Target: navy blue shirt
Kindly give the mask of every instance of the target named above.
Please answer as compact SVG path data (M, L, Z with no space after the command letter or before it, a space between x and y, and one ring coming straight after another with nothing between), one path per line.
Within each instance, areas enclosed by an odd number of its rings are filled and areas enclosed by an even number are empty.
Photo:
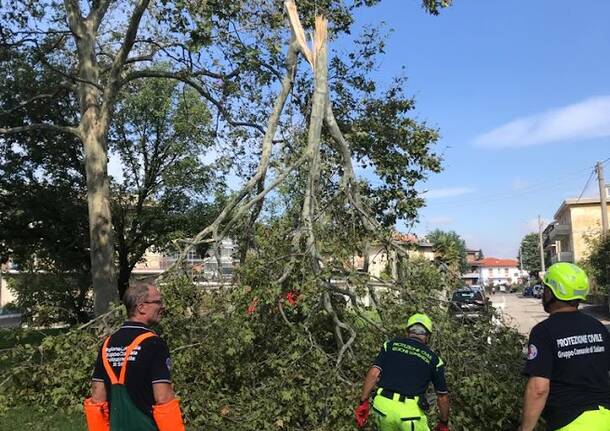
M378 385L385 389L408 396L416 396L424 394L430 382L432 382L437 393L448 393L445 378L445 369L443 360L425 344L415 339L407 338L397 338L386 342L374 361L373 366L379 368L381 373Z
M145 340L132 352L127 366L125 384L128 393L133 403L143 412L152 418L152 407L155 403L153 389L153 383L172 383L170 374L171 364L168 346L160 337L156 336ZM116 377L118 377L125 355L127 346L138 336L146 332L154 332L141 323L126 321L117 332L111 336L107 349L107 355ZM110 379L107 374L102 361L101 348L100 348L94 370L92 380L104 382L110 403L113 402L110 398Z
M548 429L553 430L560 428L570 423L585 411L597 409L599 405L610 409L610 384L608 373L610 366L610 340L606 328L597 320L579 312L559 312L539 323L531 330L528 347L528 357L523 373L531 377L542 377L550 380L550 390L542 417L546 420Z

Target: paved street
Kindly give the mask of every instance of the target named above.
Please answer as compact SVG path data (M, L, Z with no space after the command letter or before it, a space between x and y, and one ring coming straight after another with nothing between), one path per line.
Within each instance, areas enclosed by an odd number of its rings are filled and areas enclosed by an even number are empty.
M525 298L518 294L505 294L497 293L490 296L493 304L495 308L501 311L505 322L519 330L521 334L528 335L533 326L548 316L544 311L540 299L532 298L529 297Z
M498 293L490 297L495 308L501 311L505 322L519 330L519 332L527 336L533 326L548 316L544 311L540 299L532 298L528 297L524 298L519 294L500 294ZM581 310L596 317L610 330L610 321L607 316L602 316L598 313L592 311L597 311L597 307L592 307L585 305L581 305Z

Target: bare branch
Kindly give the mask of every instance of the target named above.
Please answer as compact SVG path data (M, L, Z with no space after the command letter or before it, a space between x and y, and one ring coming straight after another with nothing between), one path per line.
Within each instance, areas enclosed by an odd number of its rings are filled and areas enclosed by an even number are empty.
M197 91L199 94L214 105L227 123L234 127L248 127L253 128L264 134L266 130L261 126L253 122L236 121L232 119L230 114L220 101L213 97L210 92L201 85L197 80L192 77L188 71L176 72L170 72L158 70L140 70L130 73L123 81L123 83L142 78L164 78L177 80L186 84Z
M220 240L217 235L219 226L233 213L235 209L254 188L266 174L270 162L273 145L273 141L285 103L292 88L297 63L298 55L296 44L293 39L289 45L286 62L286 74L282 82L282 86L274 104L273 110L268 121L267 128L261 144L261 154L256 172L237 194L232 197L214 221L192 239L188 243L186 247L180 252L180 257L176 262L180 262L192 247L197 244L201 244L205 242L216 242ZM257 199L261 199L272 189L268 188L257 196L250 204L256 203ZM209 240L205 239L212 233L213 238ZM179 246L177 242L173 242L175 246Z
M64 0L64 5L67 12L67 18L69 27L71 31L77 39L81 39L84 35L86 30L80 7L77 0Z
M37 95L27 100L22 102L15 106L7 110L0 111L0 115L7 115L20 109L38 100L53 98L57 96L61 91L61 89L54 92L55 93L41 94Z
M89 16L87 17L87 21L90 21L94 29L97 31L107 11L110 4L111 0L98 0L94 2L94 6L90 12Z
M271 183L248 202L239 206L234 210L234 214L224 228L220 236L221 238L225 237L230 229L234 224L241 217L253 206L258 203L262 202L266 195L276 188L279 184L283 182L289 174L300 167L307 159L305 155L303 155L274 179Z
M9 128L0 128L0 135L8 135L21 133L25 132L40 131L42 130L47 131L52 131L60 133L68 133L73 135L81 139L80 130L78 127L70 126L60 126L52 124L39 123L25 126L20 126Z
M102 123L107 124L109 120L110 112L119 89L121 85L121 81L120 76L126 61L136 39L137 33L142 17L151 0L139 0L132 12L126 32L125 37L119 50L114 59L110 72L107 86L104 92L104 101L101 109Z

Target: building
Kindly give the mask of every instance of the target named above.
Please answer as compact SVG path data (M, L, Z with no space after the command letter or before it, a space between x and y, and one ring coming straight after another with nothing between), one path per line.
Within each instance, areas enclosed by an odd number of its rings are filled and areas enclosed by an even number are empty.
M224 282L232 279L236 264L234 256L237 245L230 239L225 239L220 242L220 269L216 258L211 250L206 256L199 256L195 250L190 250L184 261L185 266L193 273L197 274L200 281ZM159 275L175 264L177 260L177 254L166 254L149 250L136 265L132 271L132 276L137 277L150 276L154 277ZM0 266L0 308L16 301L16 296L8 287L7 275L16 275L20 272L18 268L10 262Z
M601 203L599 198L572 198L564 201L554 215L554 221L545 229L543 237L543 244L548 264L564 261L576 263L587 257L589 246L587 240L587 236L598 234L601 230ZM606 209L610 219L610 204Z
M372 243L368 249L368 273L374 278L380 278L383 273L396 274L396 254L395 250L391 250L388 256L388 251L384 245L380 243ZM432 244L424 239L419 239L415 234L407 234L395 233L391 239L407 249L409 257L414 257L418 256L430 261L434 261L435 255ZM354 256L353 266L360 271L364 269L364 256Z
M502 259L491 257L477 260L474 264L479 275L479 284L485 286L491 286L517 284L522 280L520 279L527 277L527 272L519 269L519 261L512 259Z
M482 250L466 249L467 259L467 264L469 265L469 269L464 273L463 273L461 277L465 285L469 286L474 285L481 285L480 278L479 268L477 262L481 259L482 255Z
M15 295L8 287L8 280L4 277L8 274L17 272L15 267L9 262L5 264L0 264L0 308L4 307L7 303L14 303L16 299Z
M389 256L385 245L378 243L369 246L368 253L368 259L369 263L368 272L372 277L380 278L383 273L387 273L396 276L396 250L390 250ZM410 258L421 258L430 261L435 261L437 255L432 244L426 238L419 238L413 234L409 234L395 233L392 239L406 249ZM466 249L467 261L472 270L462 276L466 284L477 284L479 277L477 270L474 264L482 255L482 250L478 249ZM356 269L364 269L364 258L358 255L354 260L353 264Z
M202 275L204 279L217 281L231 279L236 265L234 256L237 246L231 239L225 239L220 242L219 252L220 254L220 268L218 262L218 260L211 249L205 256L199 255L195 249L191 249L185 257L184 262L192 272ZM161 274L176 263L179 254L167 254L151 251L147 251L143 258L133 269L132 275L136 276Z

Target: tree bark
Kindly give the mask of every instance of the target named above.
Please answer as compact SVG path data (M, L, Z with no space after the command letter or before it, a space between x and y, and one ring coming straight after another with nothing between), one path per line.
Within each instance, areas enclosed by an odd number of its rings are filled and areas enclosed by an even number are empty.
M84 81L77 85L81 110L81 118L80 127L85 156L85 161L89 223L91 267L95 316L106 312L110 303L118 299L114 260L114 235L111 216L109 182L107 172L107 122L101 120L100 98L100 90L87 82L98 82L99 72L95 54L96 29L92 26L84 24L84 31L77 39L79 62L79 77Z

